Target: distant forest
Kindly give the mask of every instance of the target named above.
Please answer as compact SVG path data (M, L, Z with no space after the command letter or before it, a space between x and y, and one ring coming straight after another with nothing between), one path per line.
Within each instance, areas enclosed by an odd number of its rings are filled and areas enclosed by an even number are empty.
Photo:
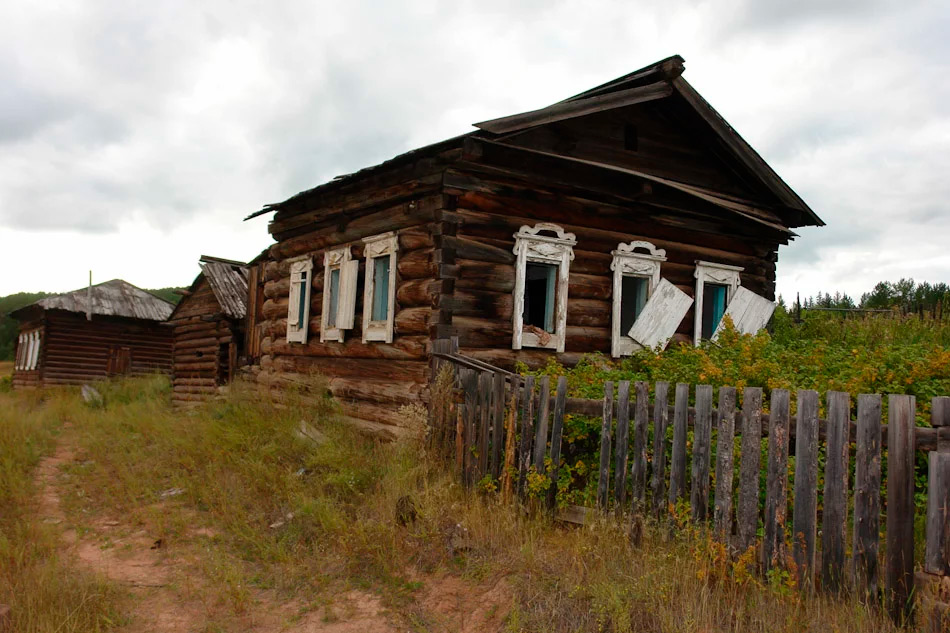
M802 309L816 308L847 311L852 310L883 310L898 311L902 314L916 314L940 319L950 315L950 286L945 283L917 283L912 279L901 279L896 282L878 282L870 292L863 293L857 302L851 296L839 292L831 293L819 293L814 297L808 297L800 300ZM798 306L796 300L790 308L794 311Z
M0 360L13 360L18 330L18 325L16 320L8 314L20 308L31 304L55 293L39 292L21 292L5 296L0 298ZM180 288L168 287L170 288L152 289L146 290L174 304L178 302L182 297L174 292Z

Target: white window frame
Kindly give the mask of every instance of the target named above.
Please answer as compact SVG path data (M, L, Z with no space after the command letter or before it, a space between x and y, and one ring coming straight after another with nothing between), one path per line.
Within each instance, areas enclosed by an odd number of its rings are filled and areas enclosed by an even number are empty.
M35 330L32 334L34 339L34 345L28 369L31 371L37 370L38 364L41 346L41 334L40 330Z
M21 332L18 336L17 349L15 357L15 370L22 370L23 366L23 358L25 354L25 350L24 345L26 335Z
M15 357L15 370L20 371L33 371L37 369L39 359L41 343L41 332L38 328L27 332L21 332L18 336L18 340L17 351Z
M611 353L613 357L627 356L642 347L625 332L621 332L622 287L624 277L634 277L646 279L648 283L647 298L649 299L660 280L662 262L666 261L666 251L647 241L632 241L628 243L620 243L612 253L611 269L613 273L611 335ZM638 252L638 248L646 252Z
M350 245L325 251L324 255L323 288L321 313L320 342L332 341L339 342L344 342L345 331L353 327L353 311L352 301L349 297L354 293L348 292L344 285L346 275L344 271L353 265ZM333 270L340 270L340 277L337 301L337 312L335 316L335 323L332 327L328 321L330 313L331 296L330 287L331 274Z
M727 286L726 299L726 305L727 309L735 292L740 285L740 273L745 269L742 267L700 260L696 260L696 266L694 274L695 279L694 310L694 345L699 345L702 339L703 292L705 283L710 283Z
M364 245L365 273L363 308L363 319L362 342L379 342L392 343L394 336L394 327L398 238L395 232L389 232L363 239ZM387 255L390 259L389 264L389 278L382 283L388 284L388 296L387 319L383 321L372 321L373 298L375 287L380 280L375 279L375 267L373 260Z
M308 339L311 294L313 282L312 272L313 268L312 258L307 256L291 259L290 274L290 284L286 335L287 343L297 342L305 344ZM297 326L302 317L299 312L300 302L300 279L305 272L308 281L304 287L305 296L302 319L303 327Z
M550 349L563 352L565 347L569 276L570 263L574 258L573 248L576 244L576 236L557 225L543 222L531 227L524 225L514 234L516 262L515 269L516 274L513 301L513 332L512 349L517 350L527 347ZM555 311L554 315L555 331L541 335L532 331L525 331L523 319L526 270L528 262L558 265L558 274L555 292ZM542 231L553 232L556 236L540 235Z

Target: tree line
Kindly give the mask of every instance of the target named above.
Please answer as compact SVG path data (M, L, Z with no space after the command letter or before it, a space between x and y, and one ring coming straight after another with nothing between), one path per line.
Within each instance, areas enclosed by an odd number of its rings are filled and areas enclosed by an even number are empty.
M943 282L935 283L925 282L917 283L911 278L903 278L896 282L884 281L878 282L871 291L863 293L857 301L846 293L836 292L834 294L818 292L817 295L798 300L792 309L806 309L813 308L839 310L886 310L898 312L903 315L914 314L942 319L944 315L950 315L950 285Z

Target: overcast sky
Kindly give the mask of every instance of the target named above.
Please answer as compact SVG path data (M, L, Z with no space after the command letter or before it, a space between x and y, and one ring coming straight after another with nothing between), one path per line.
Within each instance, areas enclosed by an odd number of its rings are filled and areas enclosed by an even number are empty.
M796 242L780 251L778 291L788 296L836 289L858 295L880 279L950 280L950 5L946 1L800 0L665 1L651 4L586 0L349 2L130 1L10 0L0 4L0 295L29 290L67 291L84 285L90 267L97 282L120 277L145 288L191 283L200 253L249 260L269 244L265 217L242 223L246 214L339 175L373 164L409 149L471 130L470 123L543 106L675 53L686 57L686 77L829 225L802 231Z

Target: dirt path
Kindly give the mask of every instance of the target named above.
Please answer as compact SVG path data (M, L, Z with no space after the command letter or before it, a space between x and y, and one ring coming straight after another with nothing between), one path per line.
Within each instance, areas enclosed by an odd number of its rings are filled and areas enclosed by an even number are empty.
M332 604L308 611L300 601L280 601L265 591L253 590L248 605L239 616L209 585L201 567L201 553L194 540L214 535L209 529L199 529L174 543L164 543L123 517L91 516L80 533L69 522L61 504L68 483L63 468L78 460L69 428L65 429L54 454L40 461L35 476L39 497L39 515L44 522L62 526L63 549L84 568L128 589L130 621L120 630L130 633L188 633L212 629L226 631L309 633L394 633L407 630L405 622L412 620L421 625L413 630L465 632L499 631L512 602L510 588L504 579L473 585L451 575L422 579L424 588L412 610L412 618L389 612L376 594L355 590L334 594Z

